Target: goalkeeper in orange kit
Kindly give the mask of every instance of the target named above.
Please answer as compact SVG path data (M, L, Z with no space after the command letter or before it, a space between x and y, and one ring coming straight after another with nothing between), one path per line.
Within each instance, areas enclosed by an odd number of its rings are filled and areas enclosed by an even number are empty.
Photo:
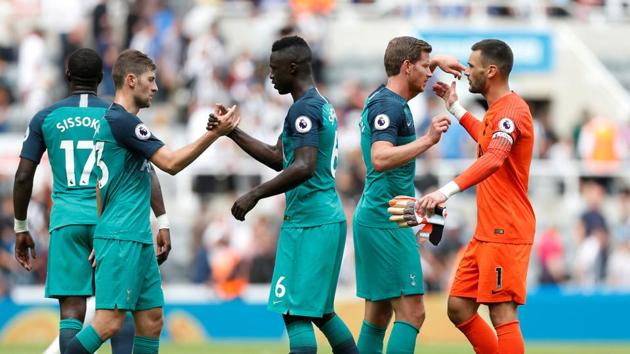
M477 185L477 228L458 266L448 300L448 316L458 329L463 332L477 353L500 354L524 353L524 342L519 325L517 307L525 304L526 290L526 278L535 229L535 216L527 195L529 172L534 142L532 117L526 102L509 88L508 79L513 63L512 51L506 43L498 40L483 40L473 45L465 75L469 78L469 92L482 94L490 107L481 121L458 104L455 82L450 85L442 82L436 83L433 88L436 94L444 99L448 110L454 115L478 144L478 158L475 163L442 188L415 201L397 197L391 203L390 213L397 214L391 217L403 227L424 221L427 225L436 207L441 206L453 195L470 187ZM480 304L488 305L492 324L497 333L476 313Z

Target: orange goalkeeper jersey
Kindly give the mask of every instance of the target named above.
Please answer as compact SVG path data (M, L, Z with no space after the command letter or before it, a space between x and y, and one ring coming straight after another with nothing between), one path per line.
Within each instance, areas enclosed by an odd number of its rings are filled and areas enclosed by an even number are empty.
M535 228L535 217L533 209L528 198L528 189L529 171L532 158L534 138L533 121L528 105L520 96L513 92L494 102L489 108L479 126L481 131L477 133L478 141L478 158L483 155L493 137L502 137L511 141L512 145L508 156L496 171L477 185L477 226L474 237L479 240L493 242L519 244L533 244Z

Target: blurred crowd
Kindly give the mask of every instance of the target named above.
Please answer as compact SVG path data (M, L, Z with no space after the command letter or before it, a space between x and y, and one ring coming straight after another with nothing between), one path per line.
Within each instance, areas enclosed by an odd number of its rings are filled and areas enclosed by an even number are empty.
M339 119L340 162L336 179L349 222L363 188L364 171L357 125L366 96L380 83L327 77L330 64L321 45L327 34L326 18L333 13L337 1L184 1L144 0L124 1L41 0L36 7L24 5L29 1L0 1L0 134L22 133L34 113L68 93L63 73L65 58L75 49L85 46L93 47L103 58L106 72L98 94L111 98L114 92L110 71L119 52L127 47L145 51L157 64L159 89L154 106L141 116L167 144L184 142L196 138L215 102L240 105L243 129L269 144L276 141L291 98L277 95L268 81L268 49L262 52L249 48L237 50L227 42L218 8L242 9L252 16L262 16L277 8L283 13L271 30L260 33L261 48L270 48L275 38L298 33L308 41L314 52L313 66L319 90L333 102ZM531 274L532 283L630 287L630 225L630 190L618 179L604 177L629 158L630 126L584 111L571 136L559 137L552 128L548 101L529 101L536 124L535 158L559 164L577 158L585 163L593 178L582 178L578 207L559 224L540 214ZM170 260L163 272L166 284L183 281L210 285L224 298L237 297L248 284L270 282L284 199L280 196L261 203L244 224L234 220L228 212L232 202L250 186L274 175L260 170L225 138L211 147L193 169L192 189L198 206L196 215L173 221L187 256ZM9 293L10 287L21 284L40 284L45 280L50 200L50 174L40 173L28 212L30 230L37 242L37 258L33 272L21 270L13 256L12 174L0 174L0 297ZM475 220L457 208L450 213L443 242L437 247L421 244L426 287L430 292L447 289L458 255L471 236ZM424 155L416 183L418 193L429 191L440 183L435 171L442 160L474 159L476 147L463 128L454 124L438 145ZM410 102L418 134L424 134L431 117L444 111L442 101L429 92ZM467 16L476 11L469 1L431 1L416 6L443 16ZM567 1L541 1L549 15L556 16L563 10L585 7L589 11L601 10L603 1L573 1L571 7L562 6ZM351 287L354 283L352 232L350 221L340 284ZM489 16L521 16L525 1L483 8ZM472 100L463 103L479 116L483 116L483 103ZM474 193L462 195L466 209L474 208ZM180 196L166 193L166 203ZM245 28L243 34L254 32L258 29ZM611 214L604 206L615 205ZM351 1L370 4L375 1Z

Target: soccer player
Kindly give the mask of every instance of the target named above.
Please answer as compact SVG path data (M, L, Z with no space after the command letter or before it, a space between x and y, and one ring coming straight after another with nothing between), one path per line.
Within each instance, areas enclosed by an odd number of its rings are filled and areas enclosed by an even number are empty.
M444 203L454 194L477 185L477 228L458 266L448 301L448 317L466 336L477 353L492 353L511 354L524 353L524 343L519 324L517 310L518 306L525 304L528 263L535 231L535 216L528 198L528 180L533 148L533 122L527 103L510 89L508 80L513 63L513 55L509 45L499 40L487 39L474 44L465 73L469 80L469 91L481 94L488 102L488 110L481 121L465 110L458 102L455 81L450 85L438 81L433 88L437 95L443 98L449 111L454 115L478 144L478 158L475 163L450 182L438 190L423 197L416 203L420 215L430 214L436 205ZM490 318L497 335L477 313L480 304L489 305Z
M35 245L27 227L27 210L31 195L34 175L43 154L47 149L53 174L53 203L50 219L50 239L45 296L58 299L60 306L60 331L58 341L59 351L64 352L68 344L82 327L86 313L86 298L93 295L93 270L88 258L92 249L94 227L97 222L95 187L93 136L99 120L110 105L96 96L97 87L102 78L102 60L92 49L83 48L72 53L68 60L66 76L71 88L71 95L39 112L30 122L23 145L20 162L15 176L14 191L15 229L16 234L15 257L26 270L31 270L30 257L36 258ZM130 354L133 342L133 322L130 317L125 323L125 330L112 339L113 352L117 354ZM154 211L159 220L164 221L166 216L157 177L153 176L154 184L151 199ZM162 262L167 257L170 249L170 238L167 224L162 224L158 241L164 248L159 256Z
M416 140L414 121L407 102L423 91L436 66L458 77L464 68L455 58L440 56L430 59L431 46L424 41L411 37L396 37L389 42L384 57L385 70L388 77L386 85L382 85L367 98L359 126L361 133L361 147L366 168L365 187L354 214L353 229L357 286L357 295L365 300L365 315L358 342L360 353L382 353L384 333L394 312L396 316L387 349L387 353L414 353L416 338L425 316L422 296L423 292L422 272L419 253L414 234L411 229L399 229L396 223L390 221L386 210L390 199L398 195L414 195L415 159L440 140L441 134L447 130L451 122L444 114L434 117L426 134Z
M312 322L322 331L336 354L358 353L353 337L343 321L334 311L334 300L346 235L346 223L340 199L335 188L335 172L337 167L338 151L337 118L334 108L318 91L314 84L311 65L312 55L308 44L298 36L281 38L273 44L270 58L271 80L276 90L281 94L291 94L294 101L285 118L283 130L275 145L268 145L253 138L238 128L227 135L252 157L271 168L282 172L272 179L258 186L237 200L231 210L236 219L242 220L260 199L286 192L286 206L283 223L280 232L268 308L283 315L290 343L290 353L316 353L317 348ZM223 112L220 105L217 114Z
M134 339L134 353L158 353L163 317L163 295L158 265L153 247L149 218L149 195L151 191L150 173L152 164L173 175L180 171L193 161L221 135L230 132L239 121L234 106L218 119L218 125L211 131L206 132L194 142L175 151L169 150L136 115L141 108L149 107L157 90L155 64L144 54L136 50L125 50L118 57L113 67L113 78L116 89L114 101L100 121L94 137L97 166L97 199L100 215L94 234L94 251L96 262L95 280L96 290L96 313L92 323L79 332L66 349L65 354L93 353L109 338L119 330L127 311L133 311L137 334Z

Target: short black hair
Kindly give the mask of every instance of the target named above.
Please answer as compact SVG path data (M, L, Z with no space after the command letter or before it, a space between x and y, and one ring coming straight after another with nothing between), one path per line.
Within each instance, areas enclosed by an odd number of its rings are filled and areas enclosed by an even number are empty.
M103 75L103 62L99 55L93 50L89 48L80 48L75 51L68 57L67 68L70 80L76 83L90 85L100 83Z
M306 41L302 38L298 36L291 36L287 37L284 37L274 42L272 46L272 52L276 52L280 51L287 50L290 56L291 60L297 63L310 63L312 59L312 52L309 46Z
M479 50L481 53L481 58L484 65L488 65L492 64L496 65L505 76L509 76L513 66L513 52L507 43L497 39L485 39L474 44L471 48L474 51Z
M405 60L408 60L415 64L421 57L422 53L431 53L432 49L431 45L424 41L410 36L403 36L394 38L389 42L384 55L384 64L387 76L391 77L399 74L401 66Z

